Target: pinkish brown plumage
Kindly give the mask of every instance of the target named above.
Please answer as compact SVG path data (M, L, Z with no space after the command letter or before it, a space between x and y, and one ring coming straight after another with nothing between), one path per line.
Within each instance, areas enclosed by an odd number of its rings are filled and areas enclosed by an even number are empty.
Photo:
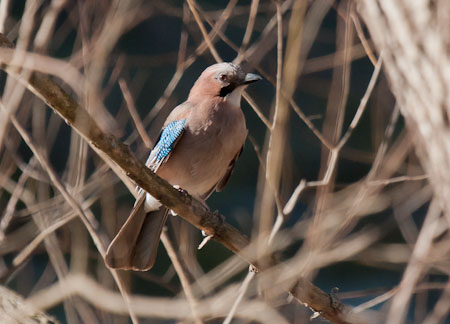
M224 187L232 171L234 164L240 153L247 134L245 119L240 107L241 94L246 85L261 79L258 75L243 72L239 66L229 63L220 63L208 67L199 77L192 88L187 101L175 108L168 117L164 125L160 139L147 160L147 166L171 184L181 187L195 197L205 201L214 190L219 191ZM168 213L162 205L147 193L141 192L128 219L110 245L106 257L106 262L109 267L121 269L146 270L152 267L155 260L160 234Z

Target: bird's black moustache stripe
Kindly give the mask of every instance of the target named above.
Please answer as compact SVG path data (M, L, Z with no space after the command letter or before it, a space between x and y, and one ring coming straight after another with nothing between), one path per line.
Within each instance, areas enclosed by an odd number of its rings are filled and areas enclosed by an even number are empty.
M232 92L236 87L236 85L232 83L231 82L228 86L221 88L219 95L220 97L224 97L228 94Z

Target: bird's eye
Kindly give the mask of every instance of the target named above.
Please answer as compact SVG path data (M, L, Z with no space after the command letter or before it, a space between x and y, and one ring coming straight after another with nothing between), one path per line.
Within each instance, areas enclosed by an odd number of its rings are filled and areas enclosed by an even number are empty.
M220 75L219 76L219 80L223 82L227 81L228 78L226 74L222 74Z

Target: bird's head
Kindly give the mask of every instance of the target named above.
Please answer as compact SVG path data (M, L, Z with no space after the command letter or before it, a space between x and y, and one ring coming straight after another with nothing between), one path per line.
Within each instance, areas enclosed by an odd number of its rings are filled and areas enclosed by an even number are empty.
M251 73L245 73L240 66L232 63L219 63L210 66L204 70L193 86L189 95L189 100L194 100L205 97L210 98L221 98L235 105L239 105L242 91L247 85L262 79L259 75Z

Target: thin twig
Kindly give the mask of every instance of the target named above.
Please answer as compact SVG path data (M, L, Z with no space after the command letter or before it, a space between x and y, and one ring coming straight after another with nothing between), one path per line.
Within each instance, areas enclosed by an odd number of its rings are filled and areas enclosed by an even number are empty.
M221 62L222 60L220 56L214 47L208 34L195 7L194 1L192 0L187 0L187 2L192 13L206 43L212 55L217 62Z
M161 240L165 247L169 257L170 258L179 278L188 303L191 309L193 318L194 318L196 323L199 324L204 323L199 316L198 311L198 303L195 297L188 279L182 266L178 256L176 252L171 243L166 231L163 230L163 232L161 236Z
M123 94L125 100L127 104L127 107L133 120L139 134L144 143L149 150L152 146L152 142L148 136L144 126L143 125L136 108L131 94L125 80L122 77L119 81L119 85Z
M250 283L255 276L256 272L251 270L249 270L249 272L239 288L239 292L235 302L234 302L232 307L230 311L224 321L223 324L230 324L235 314L238 307L241 303Z
M382 179L370 180L367 185L374 186L384 186L392 184L401 182L414 181L420 181L428 179L428 175L419 175L415 176L401 176L395 177L388 179Z
M260 0L252 0L251 6L250 9L248 21L244 35L241 46L238 53L236 60L237 63L239 64L241 60L242 53L247 49L253 30L256 16L258 11L259 1Z
M356 13L355 7L353 7L352 10L351 15L351 19L352 19L359 38L365 50L368 57L373 65L375 66L377 61L376 57L371 48L365 36L358 16Z
M367 103L371 95L376 83L378 79L379 73L380 73L383 60L383 55L381 52L376 64L371 78L367 87L366 91L361 100L359 106L347 131L336 146L335 149L340 150L346 143L352 134L353 130L355 129L358 124L367 105Z

